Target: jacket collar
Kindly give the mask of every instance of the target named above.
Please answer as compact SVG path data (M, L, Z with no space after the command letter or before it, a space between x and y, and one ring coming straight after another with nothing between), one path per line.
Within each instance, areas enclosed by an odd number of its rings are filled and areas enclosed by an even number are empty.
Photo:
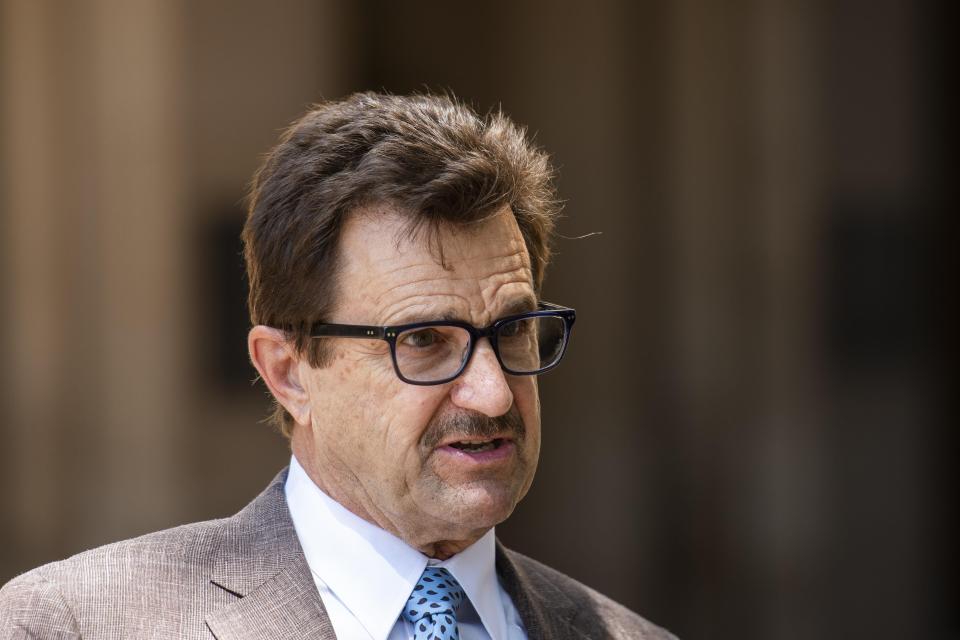
M271 483L264 492L240 512L224 522L211 583L239 598L205 618L207 626L218 640L277 640L298 637L335 640L335 635L314 583L291 521L283 491L287 472L285 468Z
M525 626L527 637L531 640L573 638L582 638L581 634L577 633L572 623L579 610L573 600L551 582L536 579L512 558L513 553L505 548L498 540L496 544L496 559L497 571L501 584L511 598Z

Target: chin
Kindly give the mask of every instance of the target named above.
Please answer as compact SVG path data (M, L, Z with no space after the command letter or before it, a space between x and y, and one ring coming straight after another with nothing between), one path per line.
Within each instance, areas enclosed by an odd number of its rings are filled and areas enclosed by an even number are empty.
M525 491L521 492L518 487L490 486L486 483L477 483L470 486L458 488L450 498L444 501L447 505L447 513L452 516L451 520L462 525L465 530L487 530L506 520L511 514Z

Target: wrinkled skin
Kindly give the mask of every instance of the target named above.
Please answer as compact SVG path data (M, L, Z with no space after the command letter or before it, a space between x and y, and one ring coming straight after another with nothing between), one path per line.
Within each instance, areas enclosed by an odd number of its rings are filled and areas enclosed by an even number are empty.
M298 422L292 434L292 450L313 481L330 496L359 516L391 532L429 556L444 558L460 551L509 516L532 482L539 454L540 434L539 402L536 377L504 374L487 339L480 341L463 375L448 383L429 387L406 384L396 376L386 341L332 338L333 358L328 366L314 369L267 327L255 327L250 334L251 356L274 395ZM338 304L330 322L351 324L390 325L447 318L463 320L483 328L502 316L534 308L535 297L528 253L510 208L468 228L446 228L441 231L444 265L423 238L403 235L405 218L393 211L384 208L352 214L342 233ZM502 436L510 444L495 462L480 462L444 445L456 440L476 440Z

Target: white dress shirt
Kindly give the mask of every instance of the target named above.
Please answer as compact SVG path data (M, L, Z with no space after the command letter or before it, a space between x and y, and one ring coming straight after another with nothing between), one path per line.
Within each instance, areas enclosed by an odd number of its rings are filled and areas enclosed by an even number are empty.
M392 534L350 512L319 489L293 456L291 460L285 494L296 532L320 595L337 637L346 640L411 640L414 626L399 616L403 607L427 565L446 568L460 584L467 596L457 615L461 640L527 640L520 617L509 596L500 585L495 572L495 541L493 528L469 547L445 561L430 559Z

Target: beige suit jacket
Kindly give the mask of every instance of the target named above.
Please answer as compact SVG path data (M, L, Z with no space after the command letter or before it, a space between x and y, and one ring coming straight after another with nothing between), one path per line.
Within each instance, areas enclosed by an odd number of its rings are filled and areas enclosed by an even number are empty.
M285 470L253 502L231 518L187 525L87 551L66 560L49 564L19 576L0 590L0 639L24 638L151 639L287 640L301 638L336 639L296 535L284 497ZM519 611L530 639L622 638L665 639L674 637L618 604L562 574L497 544L498 577Z

